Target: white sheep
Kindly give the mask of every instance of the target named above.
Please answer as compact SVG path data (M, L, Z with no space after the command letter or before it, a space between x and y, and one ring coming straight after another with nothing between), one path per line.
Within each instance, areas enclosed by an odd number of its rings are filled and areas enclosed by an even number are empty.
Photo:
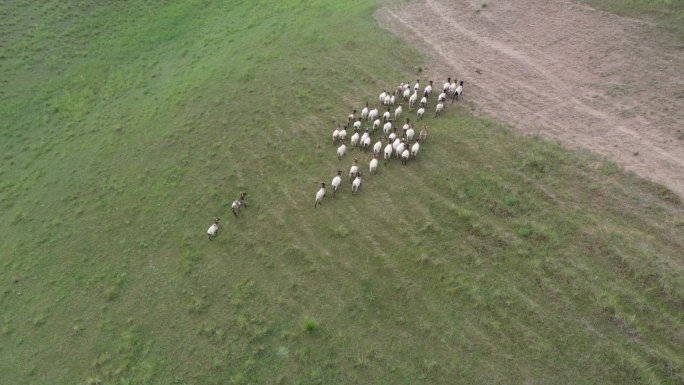
M346 130L346 126L345 126L339 131L339 135L338 136L340 141L344 142L346 139L347 132Z
M353 124L353 127L358 130L359 129L361 128L361 124L362 124L360 120L356 120Z
M381 123L380 119L375 119L373 122L373 131L374 131L379 128Z
M425 112L425 108L423 107L422 107L418 109L417 114L417 119L420 120L422 119Z
M455 79L453 83L451 83L449 87L448 94L453 95L457 87L457 80Z
M334 196L335 197L336 192L338 189L341 183L341 175L342 171L338 169L337 174L332 180L331 185L333 186L333 190Z
M420 104L421 107L425 107L427 104L427 97L423 96L421 99Z
M382 138L376 142L373 147L373 153L375 154L379 154L382 150L382 143L383 139Z
M402 128L403 132L403 137L407 136L406 135L407 130L411 127L410 124L409 119L407 118L405 123Z
M405 166L410 156L410 152L408 149L404 149L401 154L401 158L403 166L404 164Z
M378 116L379 112L377 108L377 107L370 111L369 110L368 117L368 121L372 121L376 119Z
M238 200L234 201L231 206L232 211L235 216L237 216L237 211L239 211L244 205L245 209L247 206L246 201L246 197L247 193L241 192Z
M443 91L446 92L447 92L451 84L451 79L449 76L448 79L446 83L444 83L443 87Z
M406 140L408 141L412 141L415 134L415 132L413 128L411 127L410 126L406 132Z
M322 205L322 201L325 196L326 196L325 183L323 182L321 182L321 187L316 194L315 201L315 209L317 205L320 204Z
M215 218L214 222L209 228L207 231L208 239L211 241L216 237L219 229L219 224L220 218Z
M393 151L393 148L392 143L389 143L385 146L384 151L384 160L385 160L384 164L386 165L388 160L390 159Z
M438 97L438 102L440 103L446 101L447 95L445 92L442 92Z
M424 97L426 97L426 98L430 96L432 92L433 85L433 81L431 79L429 82L429 85L425 87L424 92Z
M338 147L337 152L338 160L342 160L341 159L344 155L346 150L346 146L344 142Z
M462 94L463 90L463 81L460 81L458 86L455 89L452 98L452 104L454 100L458 101L459 96Z
M392 100L391 96L389 93L385 96L384 105L389 105L391 104L391 100Z
M441 102L436 105L435 114L435 116L439 116L443 110L444 109L444 105L443 102Z
M401 115L403 110L401 105L399 105L395 110L394 115L394 119L397 120Z
M389 104L393 106L394 105L395 105L396 100L394 95L391 95L390 98L390 102Z
M391 121L388 121L388 122L384 124L383 129L384 134L387 136L392 129L392 125Z
M370 147L371 141L370 135L368 131L368 129L366 129L366 132L362 135L361 140L360 139L362 149L365 151Z
M383 115L383 122L386 122L390 120L391 119L391 115L390 108L387 108L387 110Z
M420 81L418 78L414 86L414 92L416 92L417 93L420 89Z
M404 89L403 94L403 98L406 100L408 100L411 93L410 92L410 85L409 87Z
M358 111L354 109L352 113L348 115L347 120L347 125L352 125L352 124L356 119L356 111Z
M358 161L358 160L356 157L354 160L354 163L350 168L349 174L350 182L355 178L359 170Z
M418 96L416 92L415 92L410 96L409 101L409 108L410 108L416 103Z
M368 115L369 115L369 111L368 102L366 102L366 106L362 109L360 119L362 120L367 119Z
M416 141L411 147L411 148L410 152L412 157L415 158L417 155L419 151L420 146L419 141Z
M396 149L401 143L401 138L398 137L397 138L395 134L395 139L393 141L392 146L396 151Z
M385 90L383 90L383 91L379 96L380 105L381 104L383 104L385 100L385 98L387 94Z
M388 136L389 143L392 144L397 138L396 129ZM394 145L393 147L395 147Z
M357 146L359 141L360 137L358 129L355 129L355 131L351 138L351 146L353 147Z
M376 172L378 164L378 155L376 154L373 155L375 156L371 160L369 164L369 173L371 174L374 172Z
M404 142L402 141L397 145L396 150L395 148L397 158L399 158L403 153L406 148L406 146Z
M356 176L356 177L352 183L352 193L357 192L358 192L359 189L361 185L361 172L358 172Z
M338 123L338 125L335 129L332 135L333 143L337 141L339 138L340 130L340 126Z

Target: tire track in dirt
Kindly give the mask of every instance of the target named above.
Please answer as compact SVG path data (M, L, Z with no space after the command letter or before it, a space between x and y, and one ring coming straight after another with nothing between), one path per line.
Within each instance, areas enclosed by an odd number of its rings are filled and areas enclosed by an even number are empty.
M684 77L679 69L684 68L684 45L647 22L620 17L569 1L521 0L514 2L492 1L483 9L479 1L459 0L425 0L382 7L375 15L380 24L414 45L432 59L426 75L440 85L451 75L466 81L465 100L477 113L493 116L510 124L519 132L536 133L561 141L571 147L583 147L610 157L625 168L664 185L684 198L684 141L677 138L684 126Z

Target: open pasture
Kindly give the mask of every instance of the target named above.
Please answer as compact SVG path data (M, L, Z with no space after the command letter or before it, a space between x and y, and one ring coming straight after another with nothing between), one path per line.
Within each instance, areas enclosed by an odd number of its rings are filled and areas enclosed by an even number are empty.
M665 188L623 172L616 164L586 152L571 152L543 139L518 137L503 125L450 105L438 119L426 112L429 137L418 158L403 166L395 159L372 176L365 174L360 194L352 196L346 174L358 149L338 161L330 135L338 120L402 81L426 80L425 71L438 71L416 51L378 26L372 16L378 5L369 1L172 2L13 1L0 6L0 157L0 383L15 384L255 384L650 383L682 383L684 374L683 282L684 214L680 199ZM327 182L342 168L342 191L314 210L314 196L321 181ZM248 207L233 216L230 205L242 190L248 193ZM210 243L205 233L215 217L221 217L219 235Z

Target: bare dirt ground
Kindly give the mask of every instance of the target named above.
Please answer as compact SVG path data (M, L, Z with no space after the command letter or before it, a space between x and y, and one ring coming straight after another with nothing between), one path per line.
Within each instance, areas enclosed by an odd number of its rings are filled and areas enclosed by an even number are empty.
M390 5L377 10L376 17L380 24L415 46L433 60L425 72L440 89L447 76L465 81L463 103L478 114L491 116L506 122L522 133L538 133L548 138L557 139L571 147L583 147L607 156L625 168L666 186L684 198L684 44L648 22L618 16L567 0L514 0L488 1L485 8L480 0L426 0Z

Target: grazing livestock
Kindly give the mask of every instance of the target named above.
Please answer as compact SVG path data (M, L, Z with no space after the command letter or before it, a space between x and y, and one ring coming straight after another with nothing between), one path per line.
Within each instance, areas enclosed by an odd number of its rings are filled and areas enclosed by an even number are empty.
M392 143L389 143L385 146L384 151L384 161L385 159L384 165L386 165L388 160L390 159L393 151L393 148Z
M321 187L316 194L315 199L315 207L320 204L322 205L322 201L325 196L326 196L325 183L323 182L321 182Z
M373 153L375 154L379 154L382 150L382 144L383 138L381 138L374 144L373 149Z
M378 116L379 112L377 107L373 108L375 109L369 111L368 116L368 121L372 121L376 119Z
M403 92L403 96L404 100L408 100L410 95L410 86L407 87L406 86Z
M425 87L424 92L424 97L427 98L431 95L433 86L433 82L431 79L429 82L429 85Z
M365 151L369 148L370 148L371 141L370 136L368 129L366 129L364 134L362 136L360 141L361 143L361 148Z
M340 129L340 125L338 124L334 131L332 135L333 143L339 140Z
M351 146L353 147L357 146L360 138L359 131L358 129L355 129L355 131L351 138Z
M339 141L344 142L346 139L347 132L346 130L347 126L345 126L339 131L338 138L339 136Z
M414 129L410 126L409 127L405 132L405 137L407 141L412 141L415 134L415 133Z
M402 155L407 146L406 145L402 140L396 147L395 149L397 157L398 158L400 158Z
M369 173L371 174L377 170L378 162L378 155L376 154L374 154L373 159L371 159L369 166Z
M426 125L421 129L420 134L420 141L425 142L426 138L427 138L428 134L427 126Z
M411 146L410 155L414 158L416 157L419 151L420 146L419 141L417 141Z
M352 183L352 194L358 191L361 185L361 172L358 172L356 176L356 177Z
M395 110L394 114L394 118L395 120L399 118L401 115L403 111L402 107L400 104Z
M341 183L341 177L342 171L338 169L337 174L332 180L331 185L333 186L333 190L334 198L336 193Z
M404 149L401 154L401 158L403 166L404 165L406 165L408 160L410 156L410 152L408 149Z
M247 209L246 198L247 193L241 192L238 200L234 201L231 206L233 214L237 217L237 211L239 211L243 206Z
M448 77L448 79L446 83L444 83L443 88L443 92L447 92L451 84L451 77Z
M392 125L391 120L384 124L383 129L384 134L387 136L392 129Z
M460 81L458 86L456 87L452 96L452 104L454 100L458 101L459 96L462 94L463 90L463 81Z
M422 120L423 117L425 112L425 109L426 108L422 107L418 109L417 114L417 118L418 120Z
M344 142L338 147L337 152L338 160L342 160L341 159L344 155L346 151L346 146Z
M347 117L347 123L348 125L352 125L352 124L356 119L356 111L358 111L354 109L352 113Z
M215 218L214 222L207 231L208 239L211 241L216 237L219 229L219 224L220 218Z
M435 113L435 117L439 116L443 110L444 109L444 105L443 102L441 102L436 105Z
M366 102L366 106L362 109L360 119L362 120L367 119L368 115L369 115L369 111L368 102Z
M351 183L356 176L359 171L358 160L358 158L354 158L354 163L350 168L349 174L350 182Z
M415 92L410 96L409 101L409 109L416 103L418 96L416 92Z

